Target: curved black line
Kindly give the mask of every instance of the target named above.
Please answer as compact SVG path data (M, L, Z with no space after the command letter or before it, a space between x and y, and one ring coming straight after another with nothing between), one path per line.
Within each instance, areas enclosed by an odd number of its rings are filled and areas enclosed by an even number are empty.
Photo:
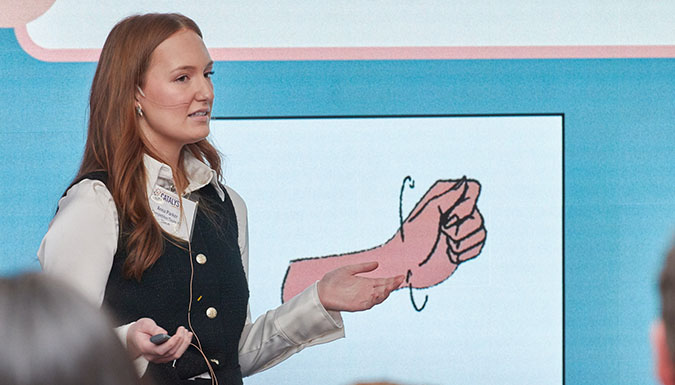
M455 241L449 235L447 239L448 253L449 260L453 263L457 265L473 259L477 257L480 253L480 252L473 257L465 260L460 260L461 256L479 246L483 247L487 240L488 231L484 224L484 218L482 214L477 208L476 211L480 218L483 223L481 226L461 239ZM480 242L460 252L453 250L453 246L459 249L459 244L463 241L482 231L486 232L482 242ZM453 257L453 254L456 254L456 261Z
M419 268L420 267L427 263L435 252L439 242L442 233L439 228L437 232L437 236L434 245L428 254L423 261L418 264Z
M283 300L284 294L284 290L287 279L290 272L291 267L290 263L289 266L288 266L283 279L281 287L281 295L280 295L282 305L284 302L284 298ZM292 263L294 261L291 261L291 265Z
M482 223L484 222L484 218L480 212L476 206L473 213L456 221L450 226L443 225L444 231L450 240L454 242L458 242L469 237L479 231L483 225L467 235L466 235L461 238L458 237L460 228L464 223L472 219L477 219L476 215L473 214L477 213ZM457 226L454 232L445 231L454 226Z
M441 214L440 220L444 228L449 228L460 220L460 217L451 222L452 217L449 217L455 209L462 203L468 200L467 193L468 188L466 186L467 180L466 176L461 177L463 178L452 188L455 189L455 187L459 188L459 186L464 185L464 189L459 197L448 210Z
M448 234L448 245L452 244L452 245L455 249L451 250L456 253L464 252L458 247L460 247L460 243L464 241L478 233L482 230L485 230L484 224L475 230L461 238L462 239L454 239L450 236Z
M474 235L484 228L484 218L480 212L477 207L473 210L477 215L472 214L468 216L457 221L453 226L457 225L457 227L453 236L452 232L444 231L450 241L451 241L455 244L459 244L459 242L464 240ZM459 237L459 233L460 227L466 222L472 219L476 219L477 217L480 218L481 226L477 227L476 229L460 238ZM450 229L448 227L446 230Z
M404 178L404 179L401 185L399 199L399 221L400 227L399 227L401 235L401 240L404 241L404 237L403 220L402 211L403 201L402 203L403 198L403 194L405 187L406 182L410 182L408 184L409 188L414 188L414 180L409 175Z
M421 312L424 308L426 305L428 301L428 295L425 295L424 303L423 303L421 307L418 307L414 299L412 283L409 282L409 279L412 275L412 271L410 270L409 269L406 275L406 282L408 282L409 291L411 303L412 303L413 307L417 312Z
M479 247L482 249L483 245L484 247L485 242L481 242L465 250L460 253L455 253L454 251L450 253L448 253L448 257L451 263L452 263L458 266L461 264L473 259L477 257L480 253L480 252L473 257L465 260L460 260L461 256ZM453 254L455 254L457 259L456 260L453 258ZM487 231L486 233L486 239L487 237Z
M424 210L433 200L442 196L451 191L457 190L469 180L464 176L452 186L446 190L432 197L425 203L423 207L422 206L415 215L410 218L410 222L414 221ZM465 190L460 198L466 199L466 188ZM452 211L456 206L456 205L446 212L447 213Z

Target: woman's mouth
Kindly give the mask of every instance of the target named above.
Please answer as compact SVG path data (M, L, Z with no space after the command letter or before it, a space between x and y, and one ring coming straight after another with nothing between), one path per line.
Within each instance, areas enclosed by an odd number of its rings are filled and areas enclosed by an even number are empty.
M192 117L203 117L208 115L208 111L204 110L200 110L192 113L187 116Z

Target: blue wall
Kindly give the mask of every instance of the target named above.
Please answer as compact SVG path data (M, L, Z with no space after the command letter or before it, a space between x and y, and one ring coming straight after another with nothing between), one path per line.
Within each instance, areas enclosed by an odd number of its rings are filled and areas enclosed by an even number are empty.
M345 115L419 114L565 113L565 379L568 384L654 384L648 334L650 323L658 313L656 276L675 230L675 59L569 60L336 61L290 62L216 62L214 116ZM75 173L85 140L88 89L95 69L95 63L44 63L27 56L17 43L12 29L0 29L0 73L3 83L0 89L0 181L2 185L0 231L3 246L0 259L0 275L40 268L34 256L61 194Z

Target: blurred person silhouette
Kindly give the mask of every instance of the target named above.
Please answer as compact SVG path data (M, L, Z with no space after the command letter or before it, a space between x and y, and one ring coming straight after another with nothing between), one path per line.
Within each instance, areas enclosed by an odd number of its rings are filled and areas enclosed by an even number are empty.
M675 362L673 361L675 349L675 243L667 255L664 265L661 271L659 284L661 304L661 318L657 320L652 329L652 342L655 356L656 374L663 385L675 385Z
M43 274L31 273L0 279L0 339L2 346L0 350L0 383L11 385L139 385L140 381L130 358L105 313L66 284Z

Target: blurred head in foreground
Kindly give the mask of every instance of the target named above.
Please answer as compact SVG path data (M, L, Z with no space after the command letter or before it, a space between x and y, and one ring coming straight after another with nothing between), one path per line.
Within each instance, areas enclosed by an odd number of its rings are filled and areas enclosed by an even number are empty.
M657 321L652 330L652 341L655 353L657 375L663 384L668 385L675 384L675 362L673 361L675 349L675 246L674 244L666 258L665 263L661 272L659 285L661 302L661 319Z
M0 350L0 382L4 384L21 385L93 384L104 385L138 384L139 380L127 353L103 312L66 285L43 274L33 273L0 280L0 339L2 346Z

